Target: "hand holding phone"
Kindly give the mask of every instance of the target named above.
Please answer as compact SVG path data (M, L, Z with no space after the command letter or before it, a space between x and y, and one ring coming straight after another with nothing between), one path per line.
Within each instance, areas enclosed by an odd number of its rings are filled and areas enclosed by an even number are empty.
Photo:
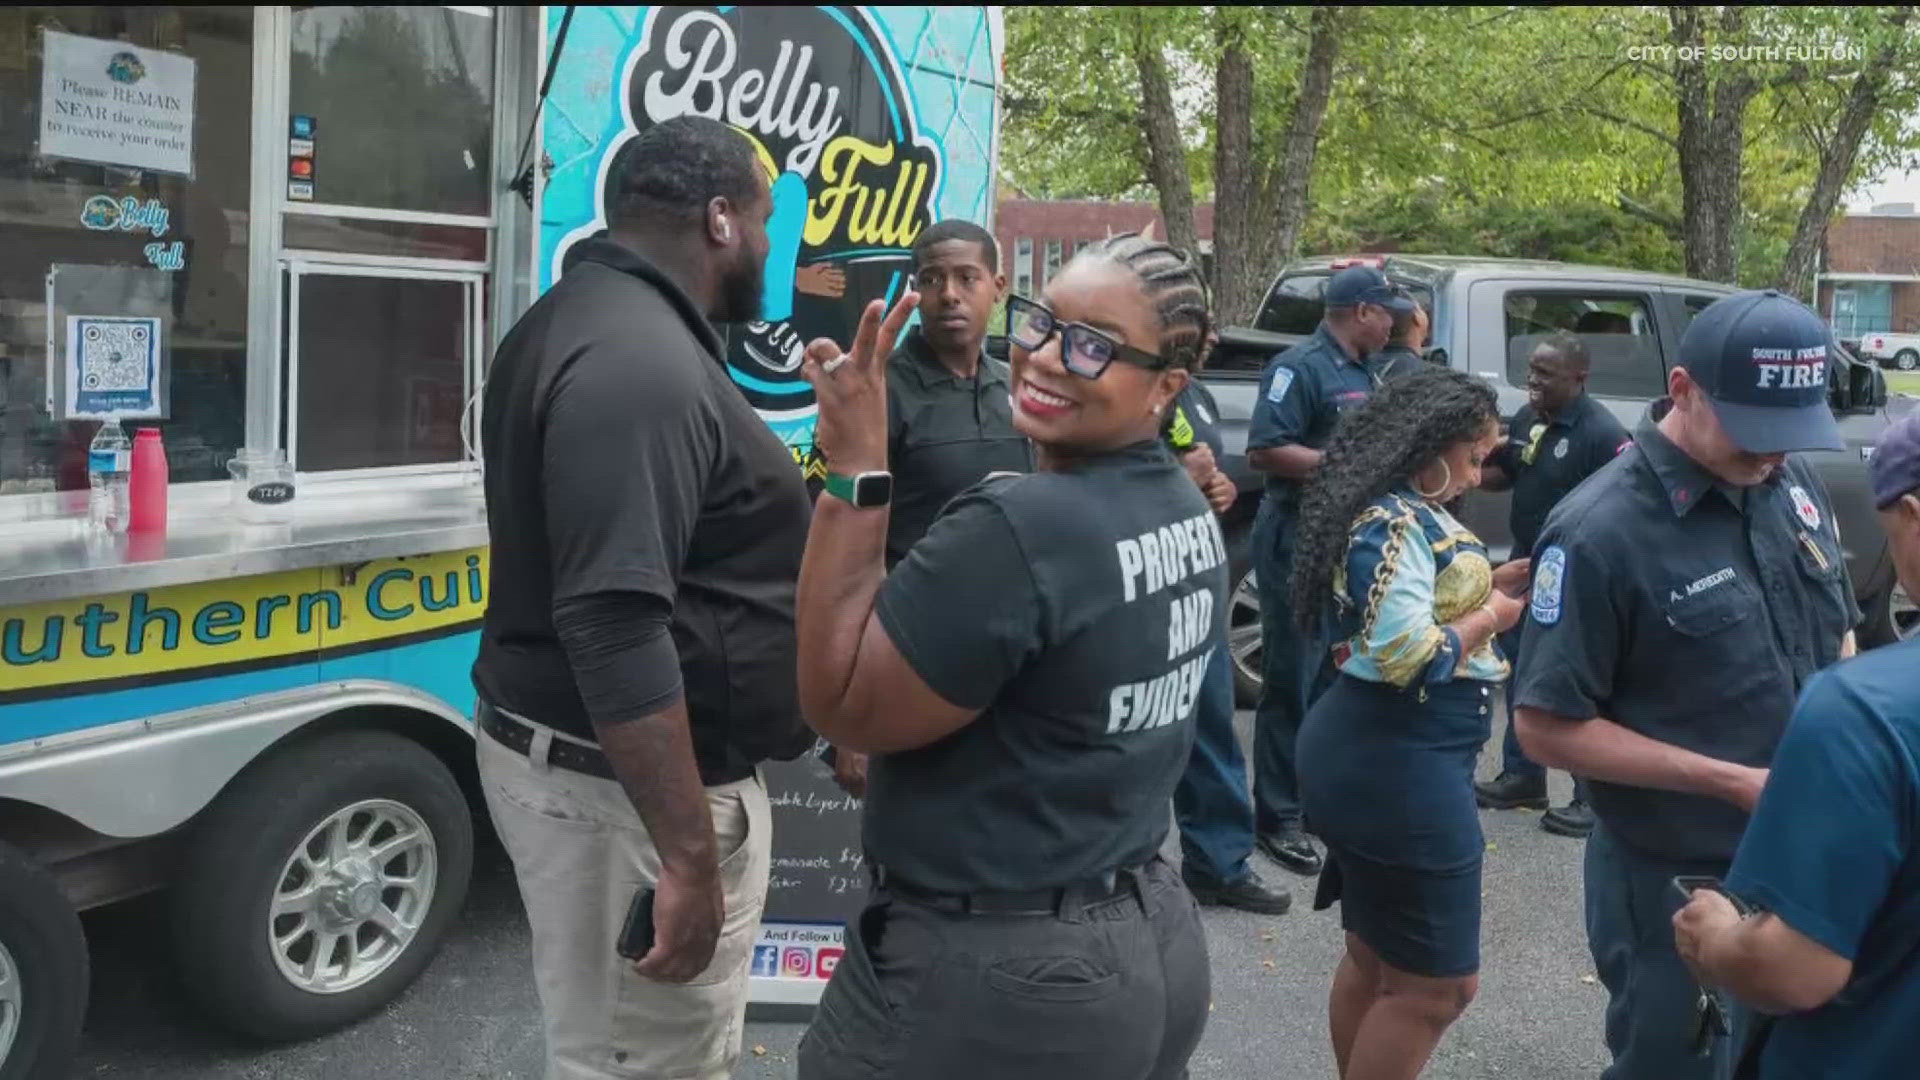
M634 896L616 945L617 954L631 961L639 961L652 950L655 938L654 915L655 891L650 888L638 890Z
M1681 875L1672 878L1672 886L1682 907L1692 902L1693 892L1704 889L1715 892L1725 897L1738 913L1744 918L1752 913L1752 909L1738 898L1727 892L1720 878L1709 876Z

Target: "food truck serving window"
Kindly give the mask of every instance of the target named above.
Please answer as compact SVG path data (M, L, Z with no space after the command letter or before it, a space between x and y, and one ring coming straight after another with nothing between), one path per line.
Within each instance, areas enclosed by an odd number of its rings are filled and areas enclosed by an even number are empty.
M472 460L462 421L477 390L484 341L486 287L494 235L494 129L496 24L490 8L311 6L292 9L288 35L288 164L281 239L285 446L300 472L457 466Z
M225 463L244 441L248 275L250 115L254 9L247 7L0 7L0 495L86 488L86 452L104 412L162 430L174 481L225 479Z

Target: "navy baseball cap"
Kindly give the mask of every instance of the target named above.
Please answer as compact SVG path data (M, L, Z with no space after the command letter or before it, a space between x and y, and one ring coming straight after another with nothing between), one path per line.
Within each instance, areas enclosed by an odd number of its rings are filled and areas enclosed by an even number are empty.
M1410 313L1416 305L1409 294L1391 284L1380 270L1369 266L1357 265L1340 270L1330 278L1324 292L1324 304L1330 308L1349 308L1364 303L1380 306L1396 312Z
M1828 403L1829 333L1825 324L1809 307L1775 290L1742 292L1719 299L1701 311L1684 332L1679 348L1679 363L1710 400L1716 415L1734 443L1748 453L1765 454L1846 448Z
M1877 441L1869 466L1871 488L1876 508L1883 511L1907 494L1920 492L1920 411L1914 411L1885 430Z

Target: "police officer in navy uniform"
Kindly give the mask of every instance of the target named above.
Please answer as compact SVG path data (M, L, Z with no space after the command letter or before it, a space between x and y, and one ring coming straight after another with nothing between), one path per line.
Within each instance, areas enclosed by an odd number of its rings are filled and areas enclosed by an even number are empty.
M801 1080L1157 1079L1181 1078L1207 1020L1209 964L1196 904L1158 853L1168 829L1167 804L1189 756L1194 700L1223 635L1227 553L1209 504L1158 437L1160 421L1186 382L1208 328L1200 271L1166 245L1126 235L1084 249L1048 283L1044 299L1009 298L1015 423L1037 446L1034 474L989 479L955 500L890 575L881 572L888 509L882 346L906 319L904 301L883 325L873 304L849 353L816 341L805 363L820 402L819 440L833 473L815 514L799 584L800 690L805 717L826 738L872 755L862 835L875 886L798 1052Z
M1321 644L1303 641L1291 618L1287 596L1301 487L1314 473L1340 414L1363 403L1384 378L1383 365L1374 357L1389 341L1396 315L1409 315L1417 305L1375 268L1355 265L1332 275L1325 288L1325 317L1312 335L1270 362L1264 372L1247 439L1249 464L1268 478L1252 536L1254 565L1262 608L1263 682L1254 735L1254 790L1258 847L1279 864L1302 875L1318 873L1322 859L1303 829L1295 768L1295 744L1313 684L1328 664Z
M1826 491L1813 467L1790 452L1844 447L1827 399L1828 332L1817 315L1790 297L1769 291L1739 293L1712 303L1687 328L1669 382L1672 406L1636 429L1631 446L1551 512L1534 553L1534 581L1515 696L1521 743L1531 759L1587 778L1598 823L1588 843L1585 872L1587 930L1597 971L1610 996L1604 1032L1614 1060L1605 1080L1724 1078L1746 1018L1728 1003L1730 1034L1700 1036L1699 992L1674 946L1669 920L1681 904L1670 882L1678 875L1725 876L1797 698L1814 674L1852 651L1852 628L1859 618Z
M1291 892L1269 885L1248 862L1254 846L1254 811L1247 783L1246 761L1233 725L1236 706L1232 659L1228 642L1223 641L1208 669L1196 706L1194 744L1186 770L1174 792L1175 817L1181 832L1183 880L1201 905L1222 906L1276 916L1291 909ZM1168 412L1162 435L1218 515L1230 510L1238 493L1235 483L1218 466L1224 452L1217 402L1203 381L1192 378ZM1208 353L1216 340L1209 335ZM1204 369L1204 357L1195 368Z
M1514 553L1531 553L1550 510L1577 486L1631 444L1625 428L1606 407L1586 392L1591 359L1586 345L1577 335L1560 331L1537 342L1529 359L1528 401L1509 422L1505 441L1483 471L1482 488L1491 491L1511 490L1510 525ZM1503 770L1495 780L1475 785L1480 806L1496 809L1547 808L1546 771L1525 757L1510 717L1505 737ZM1575 776L1573 801L1542 816L1542 828L1561 835L1583 838L1591 832L1593 821L1582 780ZM1501 636L1502 652L1517 666L1520 654L1520 627Z

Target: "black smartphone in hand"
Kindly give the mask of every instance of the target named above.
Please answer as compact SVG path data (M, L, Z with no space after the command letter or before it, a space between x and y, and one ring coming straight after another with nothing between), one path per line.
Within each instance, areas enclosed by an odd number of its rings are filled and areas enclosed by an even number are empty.
M643 958L652 950L655 938L654 919L655 892L651 887L636 891L616 946L617 953L628 960L637 961Z
M1745 917L1751 913L1751 909L1746 903L1728 893L1719 878L1708 876L1681 875L1672 878L1672 885L1682 906L1691 902L1693 892L1703 889L1717 892L1726 897L1741 916Z

